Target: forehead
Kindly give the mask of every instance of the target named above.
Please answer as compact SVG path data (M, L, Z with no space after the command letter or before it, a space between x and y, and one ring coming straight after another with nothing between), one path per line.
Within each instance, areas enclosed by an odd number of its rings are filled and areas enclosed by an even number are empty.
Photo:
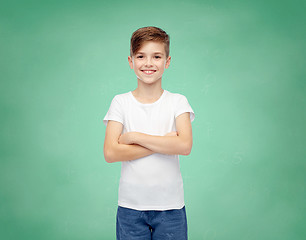
M162 42L151 41L147 41L143 43L137 52L138 53L140 52L145 53L154 53L159 52L163 54L165 54L165 44Z

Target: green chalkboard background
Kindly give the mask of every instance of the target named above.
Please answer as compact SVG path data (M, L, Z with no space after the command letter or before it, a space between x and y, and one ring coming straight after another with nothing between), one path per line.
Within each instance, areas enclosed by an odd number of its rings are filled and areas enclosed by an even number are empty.
M137 80L127 61L130 36L137 28L153 25L163 29L171 36L170 53L172 61L163 78L162 87L169 91L184 94L195 112L195 120L192 124L194 140L192 152L189 156L180 156L180 163L184 182L189 240L292 240L305 239L306 210L305 115L306 32L305 1L212 1L160 1L82 1L78 0L10 1L1 1L0 12L0 105L1 125L0 146L1 150L0 183L0 238L6 240L37 240L82 240L115 239L115 220L120 169L120 163L109 164L104 160L103 151L105 127L102 120L114 95L136 89Z

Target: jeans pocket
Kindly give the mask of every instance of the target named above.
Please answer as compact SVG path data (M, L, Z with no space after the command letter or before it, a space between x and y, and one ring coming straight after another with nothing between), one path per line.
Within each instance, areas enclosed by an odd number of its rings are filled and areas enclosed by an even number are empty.
M118 205L118 209L117 214L118 214L120 218L129 219L136 219L140 217L141 215L141 211L136 210L132 209L119 206Z

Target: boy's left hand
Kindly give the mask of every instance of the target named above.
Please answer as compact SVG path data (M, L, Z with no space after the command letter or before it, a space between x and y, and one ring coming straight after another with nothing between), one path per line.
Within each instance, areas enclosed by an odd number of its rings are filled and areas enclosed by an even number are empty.
M130 145L128 144L133 144L133 139L135 132L126 132L128 133L124 133L123 135L120 135L119 140L118 139L119 144L125 144Z

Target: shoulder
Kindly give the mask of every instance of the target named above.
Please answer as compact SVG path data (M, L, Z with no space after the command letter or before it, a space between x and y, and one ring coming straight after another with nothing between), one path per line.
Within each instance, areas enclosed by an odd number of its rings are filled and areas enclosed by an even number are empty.
M186 96L180 93L175 93L168 91L167 90L168 94L168 95L173 101L175 103L182 101L187 100Z
M115 101L121 104L124 104L128 98L130 93L131 92L128 92L124 93L117 94L113 97L113 101Z

